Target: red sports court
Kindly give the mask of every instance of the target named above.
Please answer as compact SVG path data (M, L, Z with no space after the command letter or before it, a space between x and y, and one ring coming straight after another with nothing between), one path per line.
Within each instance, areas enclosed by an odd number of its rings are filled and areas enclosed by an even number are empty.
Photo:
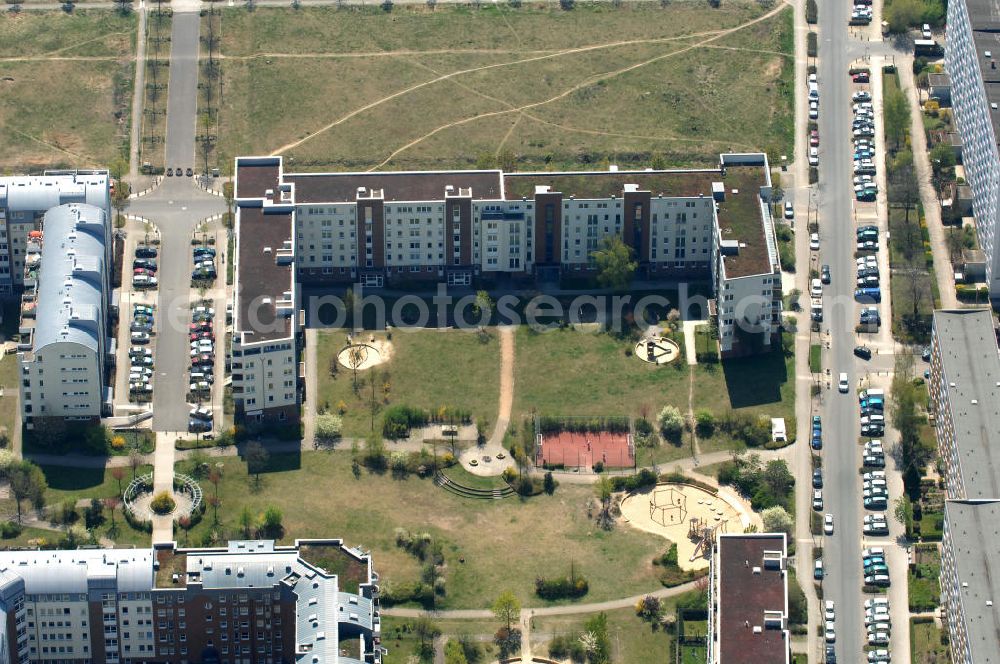
M562 465L566 467L591 467L601 461L605 467L614 468L635 467L635 454L633 441L630 433L590 432L564 432L539 435L536 444L536 465Z

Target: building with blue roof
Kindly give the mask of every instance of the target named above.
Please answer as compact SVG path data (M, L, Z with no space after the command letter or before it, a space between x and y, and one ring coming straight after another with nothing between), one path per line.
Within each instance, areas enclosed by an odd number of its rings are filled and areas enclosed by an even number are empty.
M85 203L68 203L51 208L44 214L41 231L32 237L27 248L19 349L21 421L31 430L39 418L57 417L72 420L94 420L110 413L111 403L108 370L113 361L114 343L109 337L109 312L111 301L112 246L113 242L110 216L105 209Z

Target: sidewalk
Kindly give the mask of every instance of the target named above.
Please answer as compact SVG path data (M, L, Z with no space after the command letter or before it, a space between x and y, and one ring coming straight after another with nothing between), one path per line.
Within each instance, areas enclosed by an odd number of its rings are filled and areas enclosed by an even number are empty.
M910 135L914 166L929 235L935 273L939 294L939 308L952 309L959 307L953 276L954 270L948 252L945 230L941 218L941 210L940 203L931 183L932 172L921 110L919 95L912 69L913 56L908 53L898 58L903 61L897 64L901 87L908 99L911 116Z

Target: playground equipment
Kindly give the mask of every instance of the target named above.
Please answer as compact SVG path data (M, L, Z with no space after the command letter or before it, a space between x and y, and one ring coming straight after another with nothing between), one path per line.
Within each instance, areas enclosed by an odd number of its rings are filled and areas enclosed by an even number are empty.
M667 526L682 524L687 515L687 498L683 492L672 486L659 486L652 493L649 500L649 514L651 519L660 525Z
M634 355L639 359L646 362L659 365L666 364L678 358L680 354L680 349L678 345L669 338L657 336L653 336L639 341L634 348Z
M709 525L707 521L697 517L692 517L689 522L688 538L696 543L695 549L690 558L689 562L693 561L701 555L713 551L713 545L717 535L717 531L721 528L722 532L726 532L726 524L729 519L724 519L717 523Z

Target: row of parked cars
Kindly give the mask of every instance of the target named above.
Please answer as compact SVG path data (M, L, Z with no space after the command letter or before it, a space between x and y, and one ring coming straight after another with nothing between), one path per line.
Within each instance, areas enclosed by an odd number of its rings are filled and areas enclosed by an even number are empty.
M150 305L137 304L133 306L132 319L130 326L130 337L132 344L129 350L129 396L132 401L143 402L151 400L154 363L152 350L148 346L154 333L154 308Z
M867 664L890 664L892 660L888 646L891 633L891 623L889 599L885 597L874 597L864 601L866 630L868 635L868 644L874 647L866 653ZM872 560L876 560L880 555L884 555L884 551L879 547L872 547L864 550L864 555Z
M216 250L210 247L199 245L192 248L193 268L191 275L192 280L197 281L214 281L217 276L217 271L215 262L216 256Z
M156 276L157 268L156 258L158 253L157 249L150 245L144 244L136 247L133 263L133 268L132 283L133 289L139 290L143 290L156 288L158 284Z
M189 329L190 352L189 389L191 397L199 401L210 396L214 381L215 351L214 309L204 302L193 307ZM212 431L213 425L212 409L199 406L189 412L189 431L199 433Z

